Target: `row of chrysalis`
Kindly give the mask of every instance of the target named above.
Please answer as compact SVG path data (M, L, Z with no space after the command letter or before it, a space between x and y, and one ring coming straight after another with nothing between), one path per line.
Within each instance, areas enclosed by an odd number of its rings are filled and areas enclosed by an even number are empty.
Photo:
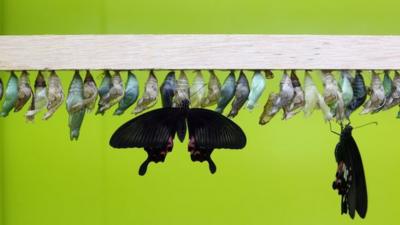
M70 84L66 101L69 118L70 133L71 139L78 139L79 131L85 113L93 110L99 95L98 107L96 114L104 114L106 110L117 104L119 104L113 115L121 115L137 101L136 106L132 113L138 114L155 105L160 91L163 107L178 107L183 100L189 100L192 107L207 107L217 104L215 111L222 113L233 98L231 110L226 116L235 117L244 105L249 109L253 109L266 87L266 79L272 79L273 75L270 70L262 71L255 71L250 84L243 71L239 71L239 76L236 80L235 72L231 71L222 84L212 69L210 72L209 82L205 82L202 71L196 70L191 86L184 70L180 72L177 79L174 71L169 71L159 89L157 79L153 71L150 71L142 96L139 100L139 85L135 75L130 70L128 73L125 88L119 71L112 71L105 70L103 80L98 88L90 72L86 72L85 80L81 78L79 71L76 71ZM334 119L341 121L349 119L350 114L363 104L364 108L360 114L374 113L394 107L400 103L400 75L396 70L393 80L390 75L390 71L384 71L384 77L382 82L378 72L372 71L371 85L367 88L360 70L355 71L354 77L349 70L342 70L338 82L329 70L322 70L323 93L320 94L310 75L310 71L306 70L304 78L303 88L294 70L289 72L284 69L280 84L280 93L270 93L258 123L262 125L268 123L282 108L283 112L283 119L288 119L302 111L307 117L316 109L321 109L327 121ZM26 117L28 121L33 121L36 114L46 107L48 110L42 119L48 120L64 102L64 93L60 80L55 71L51 71L47 83L42 71L38 71L33 90L30 85L28 72L22 71L19 79L12 70L5 91L5 99L1 109L0 116L6 117L13 108L15 113L20 111L28 101L32 98ZM0 101L3 96L3 84L0 78ZM369 93L370 98L366 100Z

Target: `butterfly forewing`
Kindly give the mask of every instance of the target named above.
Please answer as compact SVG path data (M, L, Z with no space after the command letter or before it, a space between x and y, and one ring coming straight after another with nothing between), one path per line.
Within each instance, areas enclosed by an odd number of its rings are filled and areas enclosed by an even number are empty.
M217 148L242 149L246 144L246 137L244 133L240 127L228 118L220 114L210 110L194 108L189 111L187 121L188 119L189 136L193 136L196 140L196 144L204 148L208 148L212 149Z
M352 154L353 170L355 180L356 188L356 210L359 215L361 218L365 218L367 210L368 202L367 190L364 170L361 155L359 151L358 147L353 137L351 135L348 141L348 148L351 149Z
M185 123L185 116L182 110L175 108L162 108L145 113L129 121L120 127L113 135L110 140L110 145L115 148L122 148L143 147L147 153L148 157L142 164L139 169L139 174L144 175L150 162L164 162L165 159L168 152L172 151L174 137L178 128L180 133L180 137L186 133L185 128L178 127L179 124Z
M180 117L180 111L176 109L170 108L164 108L151 111L134 118L123 125L115 131L110 140L110 145L115 148L149 147L156 148L165 145L170 137L175 135L177 121Z

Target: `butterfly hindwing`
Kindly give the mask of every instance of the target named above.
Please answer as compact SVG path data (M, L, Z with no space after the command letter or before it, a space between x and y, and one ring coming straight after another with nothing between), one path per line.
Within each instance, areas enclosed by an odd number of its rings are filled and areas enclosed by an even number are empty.
M215 148L242 149L246 144L246 137L242 129L231 120L224 116L216 112L205 109L195 108L189 110L187 119L189 134L189 142L188 149L191 154L192 161L208 162L211 173L215 173L216 167L211 158L211 154Z
M125 148L142 147L148 153L148 158L144 161L139 170L139 174L143 176L146 172L147 166L150 162L163 162L168 152L172 151L173 145L173 140L178 128L180 137L186 133L185 129L177 125L185 123L184 116L182 110L175 108L162 108L145 113L129 121L120 127L112 136L110 140L110 145L115 148Z

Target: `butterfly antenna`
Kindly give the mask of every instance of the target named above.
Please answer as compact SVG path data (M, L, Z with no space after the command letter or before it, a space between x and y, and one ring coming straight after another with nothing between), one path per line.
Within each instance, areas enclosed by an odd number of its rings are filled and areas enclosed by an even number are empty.
M330 130L332 133L340 136L340 134L332 129L331 121L329 121Z
M375 122L370 122L359 126L352 128L355 129L356 129L371 125L378 125L378 122L374 121Z

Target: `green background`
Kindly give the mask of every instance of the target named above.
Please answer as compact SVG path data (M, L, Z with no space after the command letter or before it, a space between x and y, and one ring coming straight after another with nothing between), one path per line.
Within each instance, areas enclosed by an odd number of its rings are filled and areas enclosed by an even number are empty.
M333 152L338 137L330 133L328 124L324 123L321 112L315 112L309 119L299 115L288 121L282 121L280 113L267 126L258 126L258 119L269 92L278 90L280 73L276 72L275 80L268 80L267 89L254 111L242 110L235 120L247 133L248 143L244 151L215 151L214 158L219 170L215 175L210 175L206 164L192 163L187 152L187 143L175 143L175 148L164 164L151 164L147 175L141 178L137 174L138 167L146 157L143 150L113 150L108 145L108 139L116 128L133 116L128 113L116 118L109 112L104 116L86 115L78 142L70 142L67 124L67 114L64 106L48 121L41 121L41 113L33 124L25 123L24 111L0 120L0 158L1 162L0 209L1 225L68 225L185 224L213 225L222 224L386 224L400 224L398 203L400 199L398 130L400 121L395 118L398 108L372 115L363 116L353 115L351 123L358 125L377 120L379 125L355 130L354 134L362 154L366 172L369 196L369 207L367 217L364 221L358 218L353 221L347 216L340 216L340 198L331 188L336 168ZM258 0L239 1L225 0L168 0L143 0L139 1L119 0L34 0L0 0L0 34L84 34L125 33L133 34L152 33L244 33L269 34L399 34L400 2L395 0L340 0L332 1ZM73 72L60 72L66 92ZM148 73L137 72L142 89ZM167 72L161 71L157 73L160 83ZM8 78L8 73L0 72L0 76L5 82ZM319 75L315 72L312 77L320 85ZM221 82L228 73L219 71ZM365 73L366 82L370 83L370 73ZM101 79L100 73L95 73L97 84ZM189 72L189 79L193 80L193 73ZM31 73L31 82L37 74ZM247 72L248 78L252 77L252 72Z

